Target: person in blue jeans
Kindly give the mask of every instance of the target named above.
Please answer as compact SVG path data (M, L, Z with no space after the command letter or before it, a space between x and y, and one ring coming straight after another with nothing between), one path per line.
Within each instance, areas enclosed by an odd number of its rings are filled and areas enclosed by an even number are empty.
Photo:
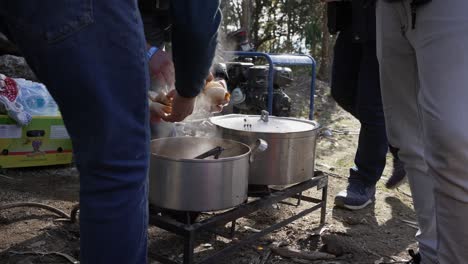
M332 96L341 107L358 119L361 125L357 150L355 156L355 166L350 171L347 188L336 195L335 200L336 205L347 209L356 210L364 208L375 200L376 183L380 178L386 164L386 157L389 147L386 132L384 115L380 90L379 67L376 50L375 17L375 5L370 1L365 0L341 1L328 1L329 29L331 33L339 32L335 45L332 71L331 92ZM405 174L402 163L398 158L396 149L390 146L390 151L394 157L394 169L391 177L385 186L392 188L398 185L403 179Z
M106 1L83 0L51 1L18 0L12 1L0 0L0 29L16 44L39 79L44 82L58 104L72 141L77 167L80 173L80 261L85 264L113 263L138 264L147 263L148 186L149 144L150 139L147 94L149 83L148 58L158 52L146 46L141 17L136 0ZM215 52L217 32L221 17L218 0L195 1L187 0L171 0L173 54L176 94L173 100L173 113L164 118L169 121L180 121L192 112L195 97L203 87ZM158 66L169 68L170 62Z

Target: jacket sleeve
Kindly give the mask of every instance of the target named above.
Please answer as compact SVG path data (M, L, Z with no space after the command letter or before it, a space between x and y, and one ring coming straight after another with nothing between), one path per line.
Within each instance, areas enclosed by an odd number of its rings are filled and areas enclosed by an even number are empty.
M193 97L197 96L203 87L215 54L217 42L217 33L221 18L221 13L219 9L219 0L173 0L171 4L173 57L175 68L176 88L178 93L184 97Z

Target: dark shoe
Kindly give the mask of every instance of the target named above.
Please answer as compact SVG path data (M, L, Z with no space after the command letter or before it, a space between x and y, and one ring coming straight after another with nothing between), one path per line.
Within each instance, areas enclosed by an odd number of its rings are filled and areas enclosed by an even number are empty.
M393 169L392 173L390 177L385 184L385 186L389 189L393 189L397 187L402 184L405 178L406 174L404 167L404 163L399 159L398 154L398 149L391 147L390 146L390 150L393 156Z
M407 264L420 264L421 262L421 257L419 253L420 252L416 253L412 250L409 250L408 252L412 259L407 262Z
M376 190L375 185L369 186L359 181L355 180L350 180L347 189L340 192L338 194L335 198L335 204L336 206L352 210L357 210L362 209L372 203L375 199L375 192Z

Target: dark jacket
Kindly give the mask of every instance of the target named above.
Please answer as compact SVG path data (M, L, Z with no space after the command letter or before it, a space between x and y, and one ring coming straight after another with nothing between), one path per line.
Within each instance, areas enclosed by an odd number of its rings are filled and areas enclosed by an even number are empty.
M364 42L370 40L375 40L376 34L375 2L371 0L353 0L351 1L330 2L327 6L328 18L328 26L330 34L335 34L347 27L352 27L354 41L359 42Z
M170 0L169 13L164 14L170 17L161 17L163 15L157 7L158 3L165 1L157 0L139 0L141 14L153 14L155 19L156 27L162 27L156 24L166 19L170 19L173 57L175 67L176 87L177 91L181 96L188 97L193 97L199 94L203 87L214 57L217 43L217 33L221 18L221 13L219 9L219 0Z
M335 34L340 31L345 27L351 26L353 30L353 34L355 42L361 42L371 40L375 40L376 36L376 29L375 4L376 0L348 0L350 1L331 2L327 4L328 20L328 26L330 34ZM412 16L412 28L414 28L416 24L416 11L419 6L429 3L432 0L411 0ZM388 2L395 2L402 1L404 0L384 0Z

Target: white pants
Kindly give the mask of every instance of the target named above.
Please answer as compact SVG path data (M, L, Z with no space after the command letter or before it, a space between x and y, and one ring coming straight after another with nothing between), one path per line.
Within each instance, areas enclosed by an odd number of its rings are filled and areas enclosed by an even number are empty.
M389 143L400 149L399 155L405 164L420 228L417 238L424 263L459 264L468 263L468 0L434 0L418 9L415 29L411 29L411 19L410 0L391 3L379 0L377 7L377 50L381 73L381 86Z

